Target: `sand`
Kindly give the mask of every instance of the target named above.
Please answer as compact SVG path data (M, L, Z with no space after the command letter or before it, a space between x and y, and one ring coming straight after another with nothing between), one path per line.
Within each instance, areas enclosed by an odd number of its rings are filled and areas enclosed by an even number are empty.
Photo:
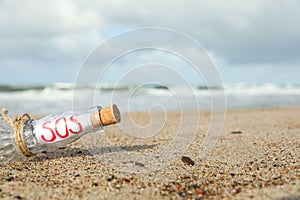
M100 147L95 146L90 150L97 155L92 156L80 140L66 147L62 147L54 151L45 151L34 158L30 158L28 162L0 163L0 198L5 199L300 199L300 108L280 108L282 109L228 111L224 127L216 145L206 157L200 158L199 151L203 146L203 142L207 136L207 132L210 122L210 113L201 113L201 121L198 131L194 133L191 126L185 132L175 145L168 146L173 140L180 125L180 113L172 112L167 113L167 119L162 129L158 130L155 136L144 139L138 139L131 134L117 126L110 126L103 134L94 134L84 141L92 141L97 137L109 139L112 143L105 143ZM133 113L132 117L141 127L151 121L147 113ZM185 151L185 140L189 141L188 137L192 137L192 142ZM160 154L167 145L169 149L168 156ZM187 113L191 116L197 116L197 113ZM157 115L155 119L162 120ZM154 167L158 170L151 171ZM93 146L92 142L88 146Z

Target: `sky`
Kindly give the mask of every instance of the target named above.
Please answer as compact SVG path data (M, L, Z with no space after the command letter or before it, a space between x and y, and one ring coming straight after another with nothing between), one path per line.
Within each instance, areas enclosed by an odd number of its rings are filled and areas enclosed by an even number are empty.
M0 0L0 69L1 75L0 84L49 84L57 82L74 82L82 65L87 58L100 44L125 31L143 27L158 27L174 30L186 35L199 43L208 54L218 69L224 82L277 83L291 83L300 84L300 0L250 0L230 0L226 1L212 0L196 0L152 1L148 0L140 1L116 0L89 1L79 0L47 0L43 1L35 0ZM118 67L123 66L131 67L137 64L146 64L153 61L165 63L166 59L173 60L169 64L177 60L162 52L157 58L157 52L146 52L125 57L112 71L118 71ZM182 65L175 68L193 79L191 67ZM136 43L134 39L126 42ZM147 41L146 35L143 39Z

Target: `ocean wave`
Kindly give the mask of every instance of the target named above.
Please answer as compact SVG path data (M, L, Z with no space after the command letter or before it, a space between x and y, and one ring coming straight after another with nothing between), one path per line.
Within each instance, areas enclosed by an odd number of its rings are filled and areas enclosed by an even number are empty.
M300 95L300 86L295 84L275 84L271 83L261 84L255 84L239 83L237 84L225 84L224 87L227 95Z
M146 87L123 86L118 86L107 84L97 85L75 87L78 92L79 89L79 98L94 98L97 105L108 105L112 103L116 103L125 110L128 105L128 98L130 95L130 106L134 108L132 111L147 111L148 105L152 104L163 103L166 110L175 110L179 108L174 104L178 95L187 102L183 105L188 105L191 100L195 98L200 102L201 109L210 109L212 94L222 94L222 87L207 87L203 86L188 88L184 86L170 86L150 85ZM46 86L0 86L0 107L6 107L16 113L23 113L24 111L36 114L45 114L58 112L72 109L73 93L74 84L58 83ZM290 106L300 106L300 86L293 84L259 84L235 83L233 84L224 84L224 89L227 100L227 108L260 108ZM182 109L194 109L188 107Z
M0 85L0 92L16 92L28 90L42 90L46 87L44 86L20 86L4 85Z
M267 83L263 84L241 83L225 83L223 87L221 86L210 86L202 85L191 88L199 91L212 91L225 90L230 93L251 94L300 94L300 85L294 84L281 84ZM23 85L0 85L0 93L7 92L7 93L12 92L17 93L27 91L43 92L50 91L52 92L57 91L73 91L75 84L71 83L56 83L49 85L35 85L31 86ZM136 88L135 86L129 85L120 85L104 83L99 84L89 85L76 85L76 89L83 90L90 90L113 91L128 91ZM172 88L181 88L173 85L168 86L157 84L147 84L142 87L138 86L138 88L146 90L153 92L156 91L161 94L164 94L164 90L166 91ZM187 88L181 87L183 91Z

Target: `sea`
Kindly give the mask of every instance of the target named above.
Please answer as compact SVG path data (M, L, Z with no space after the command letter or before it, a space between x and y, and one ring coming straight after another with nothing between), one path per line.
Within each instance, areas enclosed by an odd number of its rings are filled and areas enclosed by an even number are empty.
M140 86L125 85L119 86L112 84L100 84L81 86L76 86L71 83L57 83L49 85L35 85L31 86L17 85L0 85L0 107L9 109L10 114L15 115L26 112L35 115L45 115L51 113L55 113L72 110L77 110L78 106L78 102L82 102L82 107L91 107L95 105L103 106L107 106L113 103L117 104L122 112L145 112L155 110L171 111L194 110L212 110L212 106L213 98L219 98L218 101L224 101L225 109L255 109L300 106L300 85L294 84L281 84L267 83L263 84L243 83L225 83L222 87L218 86L211 87L203 86L191 86L187 87L177 86L164 86L155 84L151 84ZM82 101L77 101L79 97ZM84 99L88 100L85 103Z

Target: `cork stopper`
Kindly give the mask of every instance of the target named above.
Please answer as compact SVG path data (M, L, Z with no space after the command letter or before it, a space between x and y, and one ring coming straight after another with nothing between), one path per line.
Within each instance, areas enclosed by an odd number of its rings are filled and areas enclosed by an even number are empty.
M99 111L94 112L91 114L91 118L92 124L94 128L98 128L104 126L115 124L120 122L121 118L120 112L118 108L114 103L113 105L104 108L99 110Z

